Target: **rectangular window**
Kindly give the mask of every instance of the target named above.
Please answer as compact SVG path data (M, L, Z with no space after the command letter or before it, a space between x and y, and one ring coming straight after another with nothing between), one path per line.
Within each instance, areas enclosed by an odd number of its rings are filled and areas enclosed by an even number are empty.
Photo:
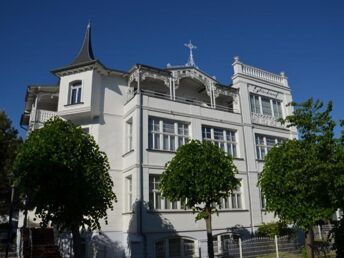
M82 91L82 86L80 81L79 81L72 83L70 86L70 93L69 104L76 104L81 103Z
M222 149L233 157L238 157L237 149L236 132L232 130L230 130L219 128L215 128L207 126L202 126L202 136L203 140L210 141Z
M251 112L253 113L266 115L274 117L277 119L282 118L282 114L281 101L262 96L251 94L250 96Z
M256 134L255 136L256 140L256 144L257 158L259 160L264 160L265 157L268 151L277 144L282 142L284 140L281 138L270 136Z
M132 195L132 176L129 176L125 178L126 192L126 211L132 211L132 200L133 202Z
M133 122L131 117L126 123L126 152L133 150Z
M156 118L149 118L149 148L151 149L171 151L176 151L178 147L186 143L189 139L189 124L184 122L164 119Z
M150 209L154 209L159 210L159 209L168 210L173 210L180 209L184 208L182 203L179 201L172 201L165 199L161 197L160 186L160 175L152 175L152 173L149 177L149 203Z
M222 198L221 203L221 209L243 209L242 192L242 188L240 184L227 198Z

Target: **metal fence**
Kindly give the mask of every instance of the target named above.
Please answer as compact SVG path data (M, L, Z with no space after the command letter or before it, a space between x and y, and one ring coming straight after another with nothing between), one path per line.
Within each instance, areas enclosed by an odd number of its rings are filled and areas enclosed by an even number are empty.
M243 240L240 238L236 240L230 239L226 239L222 244L222 253L217 255L217 257L222 258L264 258L270 258L275 257L279 258L286 257L301 257L301 246L297 242L295 238L286 236L280 237L276 236L272 238L268 237L255 237Z

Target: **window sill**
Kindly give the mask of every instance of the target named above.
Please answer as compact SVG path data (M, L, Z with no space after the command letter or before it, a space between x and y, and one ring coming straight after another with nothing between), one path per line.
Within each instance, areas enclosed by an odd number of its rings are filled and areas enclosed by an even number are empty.
M218 212L247 212L250 210L246 209L219 209Z
M262 162L266 162L262 159L256 159L256 161L264 163Z
M85 103L83 102L79 102L77 103L69 104L63 105L66 107L80 105Z
M121 156L124 157L128 155L133 152L134 152L134 149L132 149L128 151Z
M123 212L122 215L131 215L135 213L132 211L126 211L128 212Z
M243 162L244 158L237 157L233 157L233 160L242 160Z
M169 210L158 209L156 210L148 210L147 213L197 213L192 211L194 210L190 209L185 210L181 209ZM217 212L247 212L250 210L246 209L218 209Z
M189 209L188 210L180 209L170 210L164 209L166 210L162 209L158 209L154 210L155 209L151 210L148 210L147 213L193 213L193 210Z
M176 152L177 151L173 151L165 150L155 149L147 148L146 151L153 152L155 152L168 153L175 154Z

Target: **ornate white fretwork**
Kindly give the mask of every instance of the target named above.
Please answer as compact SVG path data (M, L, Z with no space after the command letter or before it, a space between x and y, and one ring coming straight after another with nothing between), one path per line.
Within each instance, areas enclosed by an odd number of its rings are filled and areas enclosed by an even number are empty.
M154 73L147 71L146 71L141 75L141 79L144 80L147 78L150 78L158 80L162 80L164 83L166 87L170 87L169 77L167 76L162 75Z
M278 127L285 127L273 117L272 116L255 113L251 113L252 124L253 123L260 124L269 126Z

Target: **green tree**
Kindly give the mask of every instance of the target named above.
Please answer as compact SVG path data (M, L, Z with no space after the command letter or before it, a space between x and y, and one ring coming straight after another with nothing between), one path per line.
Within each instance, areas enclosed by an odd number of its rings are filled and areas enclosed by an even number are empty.
M106 154L100 151L93 137L83 132L81 128L59 118L54 118L45 123L43 128L33 131L18 152L14 165L17 188L22 199L28 197L28 209L35 209L36 216L41 219L41 225L46 226L50 221L58 230L71 230L73 237L73 247L75 257L81 257L80 227L87 226L91 229L100 229L100 221L103 217L107 221L106 211L113 208L113 203L117 199L112 190L113 183L109 174L109 164Z
M22 141L18 135L18 131L12 126L12 122L7 116L5 112L0 110L0 216L5 217L9 212L11 188L9 176L12 172L12 167L18 147Z
M209 142L193 140L178 149L174 158L166 164L165 169L161 177L161 182L160 187L163 196L173 201L182 200L186 200L186 206L191 208L197 213L196 220L205 219L206 225L208 244L208 254L210 258L214 257L212 234L212 227L211 218L213 213L217 211L217 206L221 206L221 198L228 198L229 194L240 185L240 181L235 176L237 169L233 163L232 157L228 155L221 149Z
M287 117L283 122L289 126L296 126L298 130L300 138L286 141L270 150L265 159L265 164L261 176L259 180L259 184L267 201L267 211L274 212L282 221L291 222L304 229L306 233L306 245L308 257L314 257L313 243L314 239L312 230L313 226L318 220L325 219L330 219L335 210L333 190L337 171L335 167L337 162L336 154L337 144L333 131L336 124L332 119L330 115L332 108L331 102L324 108L322 101L314 101L311 99L301 104L291 103L296 109L293 115Z

